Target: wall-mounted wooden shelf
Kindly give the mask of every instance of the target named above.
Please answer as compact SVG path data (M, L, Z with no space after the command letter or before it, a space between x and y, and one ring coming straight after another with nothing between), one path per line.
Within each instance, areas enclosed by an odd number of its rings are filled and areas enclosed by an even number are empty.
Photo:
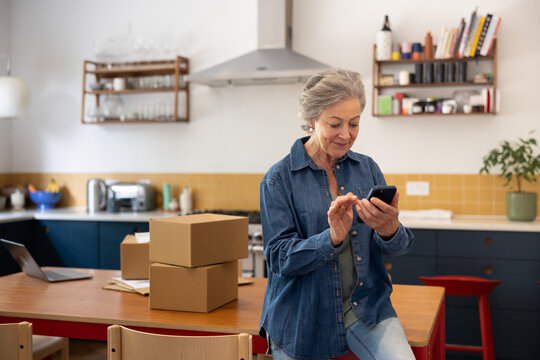
M391 60L385 60L381 61L376 59L376 45L373 46L372 113L374 117L425 116L482 115L495 115L497 111L497 43L495 39L490 56L467 57L461 58L429 59L411 60L413 59ZM392 91L397 92L402 92L407 91L409 95L413 95L418 91L432 88L435 95L438 89L459 88L467 88L471 89L486 88L492 88L491 108L489 112L455 113L448 114L436 113L402 114L378 114L377 103L379 95L393 95ZM460 62L474 63L483 62L491 62L492 78L489 82L475 82L471 80L469 75L467 81L461 82L457 81L451 82L415 83L411 83L407 85L401 85L397 84L385 85L380 84L381 75L388 69L403 69L410 65L432 63L457 63Z
M83 68L83 83L81 121L84 124L135 124L166 123L189 122L189 84L184 78L189 72L189 59L178 55L175 59L119 63L113 64L85 60ZM140 114L140 118L136 120L131 118L127 119L122 115L122 121L119 116L109 117L99 114L101 96L125 96L158 93L170 93L174 95L173 104L173 109L165 120L160 118L153 120L154 116L144 117ZM117 78L124 79L126 85L124 89L115 90L109 87L104 89L91 89L89 85L108 83ZM135 87L130 80L140 80L144 78L151 79L152 77L160 79L173 78L168 84L157 84L153 86L146 84ZM92 117L87 112L85 101L87 96L95 96L94 113ZM182 103L186 105L181 114L179 110L179 95L184 97Z

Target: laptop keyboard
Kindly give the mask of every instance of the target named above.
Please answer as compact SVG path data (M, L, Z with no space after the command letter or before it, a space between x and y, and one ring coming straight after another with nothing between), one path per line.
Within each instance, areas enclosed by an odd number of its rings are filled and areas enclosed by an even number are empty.
M64 279L67 277L63 274L57 273L58 272L47 270L49 271L45 271L45 273L48 279L53 280L59 280Z

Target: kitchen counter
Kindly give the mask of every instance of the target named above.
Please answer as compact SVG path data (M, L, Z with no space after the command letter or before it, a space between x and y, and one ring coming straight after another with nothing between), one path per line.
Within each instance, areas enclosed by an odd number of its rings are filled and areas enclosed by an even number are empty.
M123 222L147 222L150 218L178 216L180 212L171 212L169 213L158 210L143 212L121 212L117 213L99 212L88 214L85 207L72 207L70 208L61 208L42 211L36 210L14 211L4 211L0 212L0 223L4 223L36 219L37 220L53 220L76 221L100 221Z
M73 207L71 208L61 208L42 211L35 210L17 211L6 211L0 212L0 223L5 223L35 219L40 220L90 221L133 222L146 222L151 218L177 216L180 212L171 212L169 213L158 210L143 212L125 212L117 213L99 212L92 214L87 213L85 207ZM532 222L518 222L510 221L504 216L454 215L452 219L432 219L400 218L401 223L405 226L414 229L466 230L493 231L540 232L540 217Z
M454 215L452 219L422 219L400 218L400 222L405 226L412 229L426 229L449 230L467 230L490 231L502 231L525 232L540 232L540 217L537 217L535 221L529 222L510 221L506 216L492 216L470 215Z

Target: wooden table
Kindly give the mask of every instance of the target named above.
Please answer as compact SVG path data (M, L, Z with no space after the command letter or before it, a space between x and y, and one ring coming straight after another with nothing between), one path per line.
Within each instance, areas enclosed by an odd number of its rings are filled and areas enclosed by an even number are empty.
M259 323L266 283L266 279L255 279L255 284L239 286L239 298L207 314L201 313L158 310L149 309L149 298L136 294L102 289L110 278L120 276L120 271L83 269L77 270L94 275L93 279L53 283L47 283L20 273L0 277L0 323L27 321L33 323L34 334L50 335L86 339L107 340L107 327L112 324L117 324L140 330L165 334L186 335L237 333L244 332L253 335L253 351L259 353L266 352L266 341L258 335ZM444 357L444 288L421 286L395 285L392 300L417 359L443 359L435 356L441 351Z

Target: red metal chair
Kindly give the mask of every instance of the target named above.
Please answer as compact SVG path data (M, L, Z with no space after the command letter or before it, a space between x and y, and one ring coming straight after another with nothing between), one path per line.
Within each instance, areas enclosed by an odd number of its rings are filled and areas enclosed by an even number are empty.
M491 318L488 298L488 294L498 285L503 281L497 280L490 280L478 277L464 276L443 276L429 277L419 276L418 278L427 285L445 287L445 295L466 296L478 296L478 301L482 346L446 344L444 349L449 350L469 352L476 352L483 353L483 360L495 360Z

